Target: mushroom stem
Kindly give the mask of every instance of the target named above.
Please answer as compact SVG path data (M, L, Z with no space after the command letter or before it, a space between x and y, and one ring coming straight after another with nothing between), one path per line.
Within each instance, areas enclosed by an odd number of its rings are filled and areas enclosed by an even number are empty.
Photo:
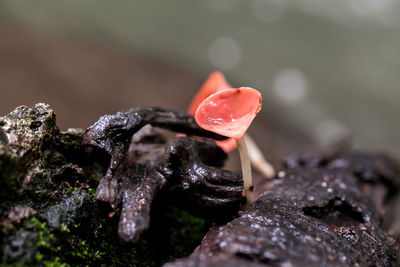
M268 162L267 162L262 153L256 144L250 136L246 134L244 137L248 150L248 153L252 166L256 169L262 174L269 179L272 179L275 175L275 171L273 166Z
M242 172L244 184L243 194L246 198L246 204L242 208L246 209L253 203L255 199L253 189L254 191L254 189L251 170L251 165L248 153L244 136L243 136L235 140L236 141L240 156L242 168Z

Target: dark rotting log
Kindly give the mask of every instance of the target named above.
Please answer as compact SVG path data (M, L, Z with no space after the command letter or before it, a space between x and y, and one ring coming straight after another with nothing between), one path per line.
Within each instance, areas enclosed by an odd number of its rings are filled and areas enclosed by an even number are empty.
M185 115L180 113L155 107L144 107L146 108L131 109L119 112L115 114L102 116L97 122L87 129L83 136L83 144L89 144L106 150L111 156L110 166L106 174L100 182L97 192L97 199L108 202L114 209L120 201L119 199L120 195L118 191L119 180L117 178L121 176L119 173L120 165L127 153L133 136L139 130L146 125L151 125L179 131L187 134L191 134L219 139L224 138L202 129L196 124L192 116Z
M365 191L365 182L377 184L390 182L393 188L389 189L386 194L381 194L381 198L386 198L394 191L398 191L399 173L396 164L384 156L357 153L328 158L316 155L306 156L291 156L283 162L286 167L277 174L280 178L270 190L261 195L253 205L239 217L223 226L211 228L201 244L190 257L164 265L169 267L176 266L257 266L261 265L274 266L399 266L398 246L395 240L385 233L381 223L382 219L381 215L375 208L369 191Z
M177 137L169 145L162 136L154 130L151 126L166 128L187 134L218 139L226 138L204 130L199 127L191 116L159 108L140 108L103 116L93 125L87 129L83 136L83 145L96 147L104 150L111 155L110 165L105 175L100 181L97 189L96 198L109 203L114 210L122 203L118 234L123 241L130 242L137 242L141 235L149 226L151 205L156 195L161 193L169 201L186 208L190 211L208 216L221 217L237 213L241 199L242 184L241 177L234 175L230 172L215 168L223 165L226 155L214 142L187 137ZM205 153L213 156L203 157Z
M256 189L261 196L248 211L238 213L242 187L241 177L220 169L227 155L211 141L189 137L178 137L169 142L154 126L169 128L199 136L213 136L196 126L190 116L155 108L136 109L105 116L87 130L71 129L64 133L58 130L54 113L47 104L38 104L32 107L22 106L0 119L0 195L2 199L0 212L2 264L37 265L44 264L134 265L158 266L166 260L187 255L213 220L220 224L211 228L201 244L189 258L176 261L168 266L357 266L399 266L398 245L395 240L385 233L392 215L397 213L392 204L399 198L400 172L397 164L386 156L373 153L347 153L307 154L290 156L284 162L284 167L271 182L261 183ZM95 201L94 188L109 168L107 174L101 181L97 193L98 199L105 200L107 205ZM188 218L179 207L208 219ZM114 207L115 218L106 219L109 203ZM117 221L120 240L132 242L142 239L136 244L120 243L115 234ZM151 231L142 235L152 218Z

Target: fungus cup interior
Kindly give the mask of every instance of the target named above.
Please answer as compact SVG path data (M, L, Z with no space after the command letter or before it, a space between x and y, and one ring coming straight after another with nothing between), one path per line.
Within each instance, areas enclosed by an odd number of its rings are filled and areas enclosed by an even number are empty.
M211 95L200 103L195 114L195 118L200 127L212 131L221 135L238 139L244 135L254 118L261 108L262 97L258 91L254 89L246 87L221 90Z

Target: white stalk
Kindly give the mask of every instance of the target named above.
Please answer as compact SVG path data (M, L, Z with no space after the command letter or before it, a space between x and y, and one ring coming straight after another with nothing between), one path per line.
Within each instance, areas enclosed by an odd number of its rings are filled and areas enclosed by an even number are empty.
M243 194L246 198L246 204L244 205L244 209L246 209L253 203L255 199L253 189L254 191L253 179L252 181L251 165L246 145L245 139L243 136L235 140L236 141L240 156L242 168L242 172L244 184Z
M275 176L275 172L274 168L271 164L266 161L262 153L256 144L249 135L245 134L244 139L248 149L248 153L252 166L256 169L267 178L271 179Z

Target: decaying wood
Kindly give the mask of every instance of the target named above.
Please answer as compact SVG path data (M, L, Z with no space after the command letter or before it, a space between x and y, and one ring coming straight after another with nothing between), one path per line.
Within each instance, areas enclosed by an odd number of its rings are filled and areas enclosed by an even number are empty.
M398 244L386 231L395 210L392 204L399 197L400 183L400 172L396 162L383 155L362 153L305 154L289 156L274 179L256 190L261 196L246 212L239 212L243 184L241 176L221 169L227 156L213 141L198 138L191 135L223 139L198 127L191 116L159 108L139 108L104 116L86 130L71 129L67 132L60 132L55 122L55 113L44 103L30 107L22 106L0 119L0 212L2 264L38 265L45 261L51 263L136 266L144 259L149 266L158 266L168 260L188 255L196 243L182 254L172 254L181 244L171 241L181 229L176 229L171 239L168 233L174 226L166 225L164 211L170 209L172 205L204 219L196 218L202 222L213 220L216 225L209 230L201 244L190 256L165 265L172 266L393 266L399 265ZM170 129L188 135L168 140L158 128ZM197 239L197 243L207 230L206 227Z
M109 203L114 210L122 201L122 208L118 232L121 239L127 242L137 242L142 232L149 227L151 205L156 195L162 190L165 198L172 200L178 205L200 213L204 215L220 217L235 214L238 210L241 199L242 182L240 176L235 176L230 172L218 169L226 158L226 154L211 141L198 140L190 137L178 137L167 145L160 134L139 132L144 126L149 125L165 128L193 135L222 139L225 138L199 128L191 116L159 108L140 108L103 116L92 126L87 129L83 137L83 144L94 146L106 150L111 156L110 165L105 176L99 182L96 198ZM135 138L136 132L140 137Z
M329 158L318 155L289 157L284 163L286 167L277 174L280 178L270 190L261 195L255 203L239 217L223 226L211 229L195 252L189 258L164 265L169 267L180 266L301 266L397 266L399 262L398 247L394 239L388 236L382 228L382 216L374 207L373 202L383 200L371 199L370 190L366 191L366 183L373 187L378 187L382 184L387 184L386 193L380 196L387 200L399 187L399 170L393 161L383 156L367 154L348 154Z

